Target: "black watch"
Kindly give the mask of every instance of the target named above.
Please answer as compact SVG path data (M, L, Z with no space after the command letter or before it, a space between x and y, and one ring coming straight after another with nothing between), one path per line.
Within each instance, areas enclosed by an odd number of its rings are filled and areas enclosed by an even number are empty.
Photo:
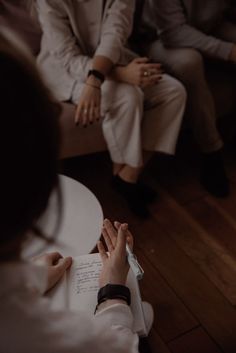
M102 84L105 80L105 75L99 71L97 70L91 69L93 70L89 70L88 75L88 77L92 75L96 78L101 81Z
M111 284L107 284L107 285L99 289L97 297L98 305L107 300L112 299L117 299L124 300L129 306L131 303L131 296L129 288L123 285Z

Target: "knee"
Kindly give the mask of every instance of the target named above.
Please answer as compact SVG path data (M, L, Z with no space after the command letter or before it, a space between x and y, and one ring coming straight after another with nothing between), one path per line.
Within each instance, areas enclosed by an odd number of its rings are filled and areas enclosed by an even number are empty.
M185 49L183 54L184 54L178 62L177 65L178 74L177 77L181 79L181 81L185 84L194 84L204 76L204 63L202 55L197 50L193 49Z
M179 102L179 104L184 105L186 104L187 96L187 92L185 87L181 82L176 79L172 77L169 77L169 95L170 99L175 100Z
M124 89L124 100L126 101L127 105L130 109L132 109L143 106L144 98L144 94L142 90L138 87L130 85L126 85L126 86Z

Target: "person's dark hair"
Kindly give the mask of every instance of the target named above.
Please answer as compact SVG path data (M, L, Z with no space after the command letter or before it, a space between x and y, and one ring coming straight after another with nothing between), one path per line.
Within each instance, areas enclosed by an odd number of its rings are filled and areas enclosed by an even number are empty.
M34 227L38 219L46 209L51 192L58 185L57 165L59 150L59 126L57 114L54 104L37 71L27 54L16 48L0 31L0 115L1 119L0 136L0 163L1 167L0 178L0 202L1 206L0 223L0 246L23 236L26 232Z

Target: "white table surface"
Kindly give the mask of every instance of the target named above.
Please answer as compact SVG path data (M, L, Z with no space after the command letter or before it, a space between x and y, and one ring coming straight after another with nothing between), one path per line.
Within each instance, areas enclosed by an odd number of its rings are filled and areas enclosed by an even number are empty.
M51 245L47 245L43 240L36 238L29 240L26 245L23 252L23 257L29 257L43 252L58 251L64 256L75 256L90 253L96 245L97 242L100 237L103 220L103 214L101 206L94 194L86 187L82 184L75 180L66 176L60 175L59 177L61 186L63 201L63 209L61 223L59 230L57 231L56 242ZM50 235L54 234L58 215L57 208L57 200L54 192L51 198L48 209L42 218L39 223L44 232Z

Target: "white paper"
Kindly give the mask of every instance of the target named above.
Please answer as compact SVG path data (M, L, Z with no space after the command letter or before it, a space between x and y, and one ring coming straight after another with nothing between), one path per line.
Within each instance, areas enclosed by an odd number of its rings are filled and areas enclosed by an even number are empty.
M59 308L63 303L62 297L65 296L64 304L67 301L67 307L73 311L84 311L92 315L93 315L97 302L97 295L99 288L99 277L102 266L100 255L98 254L93 254L78 256L74 258L71 268L67 273L67 278L62 282L59 290L55 292L55 298L53 298L59 302L52 307ZM134 318L134 331L141 335L146 335L146 327L144 319L142 304L138 283L131 269L128 274L127 285L131 292L131 308ZM65 288L67 289L65 294Z

